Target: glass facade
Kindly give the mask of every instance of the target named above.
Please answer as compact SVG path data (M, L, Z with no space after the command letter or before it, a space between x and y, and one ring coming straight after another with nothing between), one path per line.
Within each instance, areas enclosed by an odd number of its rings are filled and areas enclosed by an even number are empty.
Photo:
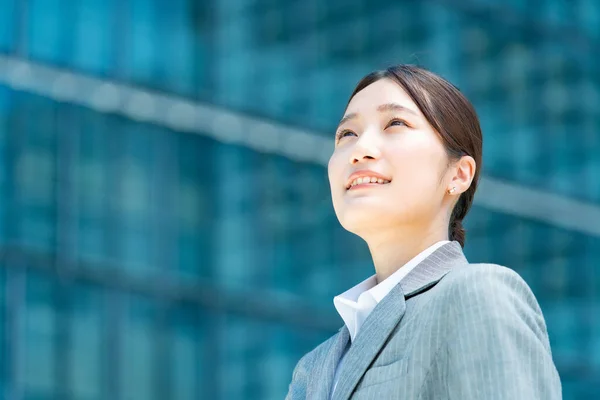
M333 307L332 297L373 273L367 245L341 228L333 212L324 164L256 150L263 134L256 120L309 131L328 143L355 83L367 72L400 62L421 64L453 81L475 104L484 128L484 176L516 187L548 194L544 201L575 200L600 216L600 73L598 67L600 5L593 0L547 1L436 0L389 2L378 0L315 1L231 0L194 2L190 0L0 0L0 265L0 397L13 400L178 399L282 399L299 357L336 331L342 324ZM554 357L562 378L565 399L595 399L600 393L600 230L556 225L554 216L527 215L531 205L505 211L477 201L465 223L468 230L466 254L470 261L501 263L519 272L533 289L546 316ZM254 126L234 125L237 142L218 135L224 120L199 121L210 129L191 133L143 113L162 95L204 107L216 107L252 119ZM117 87L144 89L137 109L123 112L102 107ZM47 66L72 73L62 80L44 81L46 74L32 74L30 78L48 85L48 92L36 93L6 63L18 63L20 75ZM85 76L106 84L96 91L86 92ZM69 100L76 94L98 106Z

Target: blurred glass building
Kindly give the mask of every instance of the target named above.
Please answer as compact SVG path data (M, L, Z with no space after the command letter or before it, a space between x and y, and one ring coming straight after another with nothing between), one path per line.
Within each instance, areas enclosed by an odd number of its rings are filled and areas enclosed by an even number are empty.
M600 396L600 242L600 3L594 0L432 0L410 1L350 0L325 2L313 0L0 0L0 324L0 397L12 400L283 399L297 359L342 326L331 298L373 273L367 246L340 227L332 209L325 166L332 148L333 132L355 83L367 72L401 62L421 64L453 81L475 104L485 129L483 181L467 223L466 255L471 261L500 263L518 271L531 286L545 312L554 357L563 381L565 399L591 399Z

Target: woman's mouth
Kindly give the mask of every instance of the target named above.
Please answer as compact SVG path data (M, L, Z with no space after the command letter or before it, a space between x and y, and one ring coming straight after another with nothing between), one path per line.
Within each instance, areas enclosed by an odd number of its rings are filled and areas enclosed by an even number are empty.
M346 189L349 190L364 187L374 186L387 184L392 181L380 178L372 177L361 177L354 180L348 185Z

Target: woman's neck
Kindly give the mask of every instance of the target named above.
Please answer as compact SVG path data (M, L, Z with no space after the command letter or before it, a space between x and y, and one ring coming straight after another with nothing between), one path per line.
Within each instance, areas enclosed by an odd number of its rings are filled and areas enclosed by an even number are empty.
M367 242L371 253L376 272L378 283L383 281L403 266L420 253L426 249L439 241L448 240L447 232L436 232L424 235L411 234L413 235L382 235L376 238L372 238Z

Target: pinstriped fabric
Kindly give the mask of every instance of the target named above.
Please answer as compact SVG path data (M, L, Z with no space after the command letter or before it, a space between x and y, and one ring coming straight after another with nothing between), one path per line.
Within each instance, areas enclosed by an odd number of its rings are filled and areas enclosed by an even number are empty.
M340 365L340 378L332 400L353 399L492 399L539 399L550 400L562 398L560 379L553 362L544 318L533 293L518 274L505 267L489 264L468 264L458 242L451 242L438 249L418 266L378 304L364 324ZM344 326L338 333L302 358L295 369L286 399L329 399L334 371L349 339L348 330Z

